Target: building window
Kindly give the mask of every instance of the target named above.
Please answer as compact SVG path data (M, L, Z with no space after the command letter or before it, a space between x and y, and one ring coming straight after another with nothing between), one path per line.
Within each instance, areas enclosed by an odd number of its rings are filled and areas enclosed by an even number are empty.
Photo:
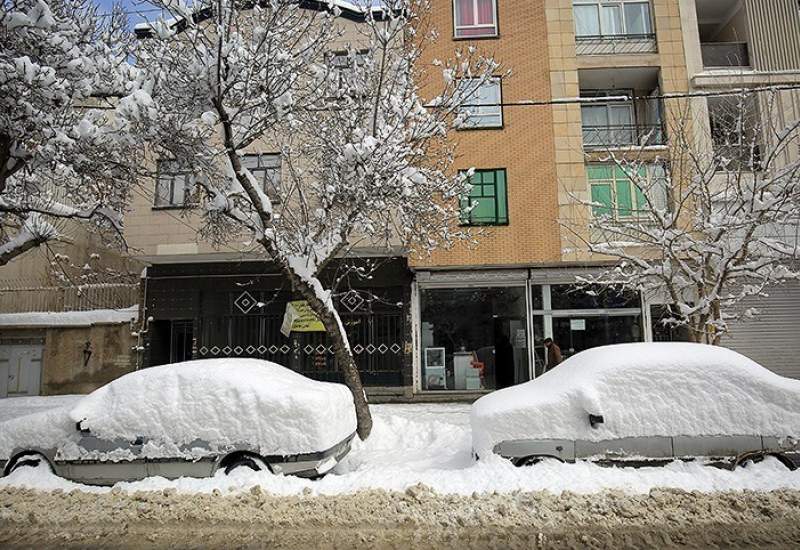
M191 201L191 195L194 189L194 178L190 170L182 168L175 160L159 160L157 166L157 177L154 202L154 206L166 208L173 207L183 207L188 205Z
M577 38L586 37L598 37L627 36L646 37L652 35L653 31L649 2L644 2L640 0L580 0L574 2L573 8L575 23L575 30Z
M476 170L469 180L472 188L468 196L461 198L462 220L463 225L504 225L508 223L506 172L504 168L496 170Z
M421 384L423 390L447 390L476 391L502 388L527 381L529 377L526 292L524 286L504 287L485 287L420 289L420 346Z
M615 219L635 218L646 217L651 207L662 208L666 207L666 172L663 166L656 164L648 166L639 166L636 170L638 174L635 184L631 179L625 169L619 166L611 164L589 164L587 168L587 174L590 186L592 206L592 216L597 217L611 217ZM649 196L654 204L648 205L641 188L653 189ZM627 170L634 170L633 166Z
M542 340L549 337L558 345L564 359L588 348L613 344L644 341L644 331L642 321L641 298L637 292L625 291L598 285L590 287L567 284L544 284L531 286L533 312L532 318L534 362L534 372L537 377L555 366L548 364L548 356Z
M279 154L247 154L242 156L241 160L243 167L247 168L256 180L261 186L263 191L273 200L279 197L281 178L281 159Z
M454 34L456 38L467 37L490 37L497 36L497 12L495 0L454 0L453 4L454 10Z
M354 89L358 86L362 86L363 82L360 73L367 62L369 54L369 50L359 50L355 51L338 51L330 53L330 61L334 71L334 76L341 92L351 95L357 95L365 92ZM357 69L362 69L361 71L357 71Z
M459 108L458 114L462 119L458 126L462 128L497 128L503 126L501 82L499 78L493 78L483 82L478 79L462 79L458 84L460 95L464 97L463 106Z

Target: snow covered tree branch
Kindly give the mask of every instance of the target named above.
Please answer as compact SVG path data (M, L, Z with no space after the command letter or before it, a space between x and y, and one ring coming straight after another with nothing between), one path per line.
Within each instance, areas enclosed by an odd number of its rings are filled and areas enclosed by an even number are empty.
M593 259L612 259L616 265L583 282L642 290L650 299L668 305L671 313L663 323L686 327L692 340L719 344L731 320L745 320L758 312L742 307L743 299L766 294L771 286L800 278L800 159L797 154L800 143L800 120L782 121L778 102L780 91L746 92L709 100L710 130L690 100L667 105L672 115L668 123L669 155L640 147L625 151L607 149L587 167L595 172L590 199L572 198L582 214L562 222Z
M101 17L94 5L85 0L15 0L4 2L0 14L0 251L0 267L29 250L59 237L56 221L66 219L82 220L91 223L94 228L112 231L118 238L121 234L122 211L127 203L130 185L135 179L137 152L136 121L146 113L149 96L143 88L145 84L127 61L131 43L124 14L118 7L108 18Z
M195 174L197 206L205 215L201 234L216 244L244 237L257 242L324 324L346 383L353 393L362 439L370 434L371 418L355 360L334 299L335 287L321 275L334 259L356 254L358 248L375 247L385 250L430 250L468 236L458 228L458 197L469 189L464 175L452 174L453 149L447 135L458 123L457 110L498 67L472 49L456 52L454 61L431 67L418 66L423 46L435 37L421 32L426 3L413 0L390 0L375 8L371 2L341 4L358 22L343 19L338 2L303 3L292 0L273 0L252 4L221 0L209 3L201 19L183 5L171 0L155 4L172 11L176 20L154 22L139 48L138 60L153 75L160 133L170 137L155 144L155 154L173 160ZM254 177L260 152L275 151L281 158L280 183ZM426 71L434 70L444 76L430 108L420 94ZM467 76L470 86L458 85Z

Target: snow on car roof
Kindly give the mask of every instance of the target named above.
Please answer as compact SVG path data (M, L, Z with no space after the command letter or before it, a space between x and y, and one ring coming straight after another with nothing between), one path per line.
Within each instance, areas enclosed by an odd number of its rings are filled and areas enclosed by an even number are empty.
M198 439L214 444L249 443L260 447L262 454L291 454L326 450L352 434L357 426L350 391L343 385L312 380L275 363L253 359L209 359L154 367L128 374L86 396L69 412L72 422L85 420L85 424L95 435L105 438L134 438L143 434L158 441L186 444Z
M500 441L518 439L580 439L594 441L632 436L709 435L733 435L800 436L800 381L784 378L730 349L693 343L635 343L599 347L580 352L535 380L484 396L474 404L471 415L474 448L479 454L489 452ZM588 421L588 414L603 415L604 423L592 428Z

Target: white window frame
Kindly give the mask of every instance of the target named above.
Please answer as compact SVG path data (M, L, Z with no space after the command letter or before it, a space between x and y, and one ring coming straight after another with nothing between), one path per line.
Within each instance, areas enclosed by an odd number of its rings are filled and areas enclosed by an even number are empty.
M498 36L498 21L497 0L492 0L492 12L493 20L491 25L485 24L459 25L456 10L458 0L452 0L452 9L454 37L468 39L473 38L494 37ZM460 34L460 31L466 29L486 29L486 32L482 32L477 34ZM477 20L478 7L477 6L477 0L472 0L473 10L473 21Z
M653 6L651 1L637 0L573 0L573 18L574 18L576 38L596 38L600 37L607 38L633 36L628 30L628 24L626 19L625 4L647 4L649 17L648 22L649 31L643 34L647 35L654 34ZM597 21L600 31L600 35L584 35L578 34L578 22L575 16L575 6L595 6L598 20ZM604 26L602 12L602 7L618 6L620 8L622 32L617 34L611 34ZM639 32L634 35L638 36Z
M281 187L281 172L282 166L280 154L272 153L247 153L242 155L241 159L243 167L247 168L253 176L262 186L262 190L274 201L279 199Z
M605 126L607 135L611 136L613 132L617 132L624 137L628 133L628 139L623 143L607 143L618 140L606 139L606 143L596 143L584 141L584 145L594 146L625 145L633 145L637 144L638 123L634 100L625 101L596 101L581 103L582 123L582 129L585 133L585 128L604 128L585 125L583 118L584 110L594 108L605 108L607 122ZM581 90L581 96L594 98L611 97L624 95L630 98L634 98L634 89L620 89L618 90ZM615 110L624 110L628 111L630 121L629 128L621 127L611 123L613 117L611 113Z
M458 109L458 115L466 115L464 119L459 125L459 129L503 128L502 89L502 79L499 77L492 77L482 84L483 85L476 88L473 96L478 94L479 90L483 89L489 85L496 89L496 96L495 103L473 103L473 101L481 102L479 99L474 100L470 98L464 100L465 105L480 105L478 106L463 106ZM468 79L459 80L458 86L468 86L468 83L481 79Z
M190 170L177 168L177 161L170 159L165 159L157 161L157 173L153 204L155 208L181 208L189 205L189 199L194 188L195 184L193 176ZM176 189L183 189L183 196L176 196ZM164 193L165 187L168 192Z

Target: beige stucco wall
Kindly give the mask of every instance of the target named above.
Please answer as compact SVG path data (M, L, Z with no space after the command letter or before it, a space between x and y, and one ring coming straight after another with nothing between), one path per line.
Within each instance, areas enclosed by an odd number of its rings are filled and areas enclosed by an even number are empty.
M137 183L130 210L125 219L125 235L131 250L131 254L148 262L176 262L197 260L199 254L204 259L248 259L265 257L261 245L253 244L250 235L244 232L238 235L228 235L227 242L214 246L198 234L203 225L202 211L179 208L155 208L154 203L156 178L142 178ZM365 41L357 22L341 18L336 21L340 37L332 44L332 51L349 47L356 48ZM246 148L245 153L271 154L279 151L274 139L266 137ZM146 169L152 173L156 173L157 159L151 155ZM288 175L286 166L282 166L282 176L285 182ZM278 215L286 205L275 205L275 211Z

